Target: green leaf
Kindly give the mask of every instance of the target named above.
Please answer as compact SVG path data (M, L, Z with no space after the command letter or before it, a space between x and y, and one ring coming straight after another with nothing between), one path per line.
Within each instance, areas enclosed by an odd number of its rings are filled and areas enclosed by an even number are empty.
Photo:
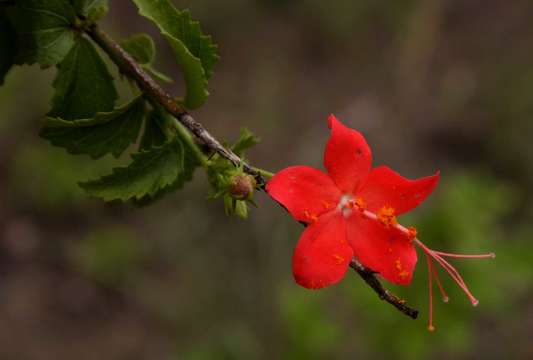
M70 121L66 121L58 118L48 118L46 123L40 134L43 138L48 139L53 145L66 148L69 153L76 154L87 154L96 159L101 157L109 153L118 158L129 146L137 140L145 113L145 104L143 98L139 97L131 102L110 112L104 113L98 113L94 118Z
M122 41L121 40L121 45L125 51L129 53L140 65L145 65L150 64L154 61L155 55L155 45L153 39L149 35L145 34L136 34Z
M146 65L142 67L147 71L157 80L166 83L173 83L174 81L172 78L156 69L151 65Z
M14 38L14 31L5 15L0 9L0 86L4 83L5 76L14 64L16 50Z
M187 155L185 145L177 138L172 141L166 143L160 147L153 148L149 151L142 151L132 155L133 161L129 166L114 169L112 174L105 176L98 180L80 183L80 186L93 196L102 198L106 201L119 200L126 201L132 199L140 202L159 197L170 189L175 190L181 188L185 182L191 180L195 166L191 161L192 157Z
M94 22L95 21L103 17L108 11L108 0L71 0L76 11L78 15L85 17Z
M165 135L158 121L159 115L157 111L151 111L149 115L146 120L144 131L141 141L140 146L140 150L148 150L152 148L161 146L165 143L166 139Z
M184 169L193 169L201 165L197 155L198 149L194 148L196 145L183 136L191 136L175 130L174 126L182 126L179 123L174 125L175 118L163 110L159 109L154 109L147 120L143 137L140 148L145 150L160 146L166 141L165 132L170 137L182 142L184 151ZM148 195L140 199L134 199L133 203L137 206L144 206L149 205L160 199L168 193L178 190L183 185L179 179L174 184L158 192L154 195Z
M81 38L65 58L58 66L59 70L53 85L56 90L52 102L52 109L48 116L57 117L66 120L86 119L91 118L98 112L107 112L111 111L118 96L112 78L105 64L92 44L85 38Z
M72 26L74 24L76 16L75 12L71 5L69 0L17 0L14 7L10 11L12 22L18 34L18 49L17 63L23 63L32 64L36 62L45 67L57 64L64 58L74 45L76 36Z
M236 143L232 147L233 152L240 157L242 157L245 151L252 147L260 142L260 138L258 137L246 128L242 128L240 133L240 137Z
M219 58L217 54L217 46L212 42L211 37L203 34L197 21L192 21L189 11L178 11L169 0L133 0L139 9L139 13L154 22L159 28L172 47L179 63L182 67L187 87L187 92L185 98L185 103L188 108L196 108L202 105L208 97L207 86L207 81L212 75L214 66Z
M164 36L170 44L182 67L184 77L187 89L184 101L185 106L190 109L194 109L203 105L209 95L207 88L207 82L204 71L199 60L193 56L191 56L186 47L184 47L182 42L171 36L163 32Z
M137 34L121 42L121 46L147 71L158 80L163 82L170 83L174 81L171 78L155 69L153 65L156 53L155 44L152 38L146 34Z
M235 214L242 219L247 219L248 215L248 207L246 202L241 200L237 200L235 203Z

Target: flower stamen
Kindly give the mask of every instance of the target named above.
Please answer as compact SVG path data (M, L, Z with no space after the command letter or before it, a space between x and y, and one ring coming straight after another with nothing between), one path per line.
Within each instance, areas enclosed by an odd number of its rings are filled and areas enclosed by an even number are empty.
M417 236L417 229L415 227L411 226L407 228L408 232L407 236L410 241L413 241Z
M359 211L363 211L367 209L367 205L363 198L360 197L356 197L355 201L355 205Z
M378 221L380 222L387 228L396 226L398 222L397 221L394 208L393 208L389 206L384 206L378 211L377 216Z
M429 311L428 330L432 332L436 329L433 325L433 284L432 279L433 275L431 261L430 257L426 254L427 265L428 269L428 277L429 299Z
M304 210L304 217L311 223L316 223L314 222L318 221L318 216L315 214L309 212L308 210Z
M463 291L469 299L473 306L477 306L479 302L472 294L457 269L443 258L480 259L495 258L495 253L467 255L469 254L456 254L432 250L422 243L417 237L417 230L413 227L407 228L398 223L394 214L394 209L389 206L385 206L379 210L377 214L363 208L361 212L364 217L378 222L388 228L393 227L405 235L407 239L414 243L425 253L428 267L429 297L430 302L429 309L429 321L428 330L432 331L436 330L433 324L433 289L432 287L434 278L441 294L444 302L448 302L449 298L443 287L439 277L438 272L433 263L433 260L439 264L457 284ZM395 264L397 270L402 265L397 262Z
M442 297L443 302L447 303L448 301L449 303L449 297L445 291L443 286L440 280L440 278L438 274L438 270L433 266L432 262L428 263L431 265L431 270L435 279L435 281L438 287Z

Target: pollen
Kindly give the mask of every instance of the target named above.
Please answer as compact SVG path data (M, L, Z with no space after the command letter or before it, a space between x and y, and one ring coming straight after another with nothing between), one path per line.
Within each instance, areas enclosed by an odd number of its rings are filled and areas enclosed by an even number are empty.
M360 211L363 211L367 209L367 205L366 203L361 197L357 197L355 200L355 204Z
M400 260L401 259L397 259L395 262L395 266L398 271L401 271L403 269L402 264Z
M405 270L401 271L398 275L401 279L405 279L409 276L409 272Z
M323 206L325 210L329 210L331 208L331 204L325 201L322 201L322 206Z
M414 227L412 226L407 229L408 231L407 236L410 241L414 240L417 236L417 229Z
M315 214L309 212L308 210L304 210L303 212L304 216L309 222L314 223L318 220L318 216Z
M334 254L333 257L334 258L337 265L338 265L342 264L345 260L345 258L337 254Z
M397 224L397 220L395 214L395 209L389 206L384 206L378 211L377 216L378 221L382 223L386 228L388 228Z

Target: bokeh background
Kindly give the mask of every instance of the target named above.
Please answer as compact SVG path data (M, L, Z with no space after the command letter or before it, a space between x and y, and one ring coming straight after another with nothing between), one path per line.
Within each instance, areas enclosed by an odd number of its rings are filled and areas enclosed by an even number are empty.
M244 125L263 138L248 156L255 165L274 171L295 163L319 166L327 137L326 116L333 112L348 125L363 132L374 150L375 164L387 164L410 178L428 175L440 168L443 180L429 200L401 222L416 225L424 242L435 249L470 253L496 251L497 259L455 261L480 303L475 309L452 281L442 276L452 299L449 304L435 301L436 332L426 331L428 301L425 263L421 261L411 287L390 287L422 311L419 320L412 321L378 299L356 274L349 273L341 284L319 291L308 291L293 283L290 260L302 227L262 193L255 198L260 208L252 210L248 221L225 217L222 203L207 200L207 180L200 170L184 190L144 209L86 198L75 183L108 172L110 167L127 159L92 161L83 156L71 156L40 139L37 133L52 93L53 68L44 72L35 67L15 68L0 91L0 359L422 359L533 359L533 225L533 140L533 3L529 0L406 0L402 1L322 0L175 0L177 7L188 8L220 45L221 58L210 86L212 96L195 117L222 140L233 141ZM101 26L117 39L140 31L158 35L150 23L139 17L130 1L111 1L111 12ZM180 79L179 71L166 44L160 41L159 67ZM177 95L184 89L179 80L168 89Z

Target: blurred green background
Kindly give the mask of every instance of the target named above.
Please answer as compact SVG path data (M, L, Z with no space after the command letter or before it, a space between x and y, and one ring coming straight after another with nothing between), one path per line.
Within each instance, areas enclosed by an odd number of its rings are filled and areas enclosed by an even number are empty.
M421 310L419 321L410 320L380 299L352 272L339 285L320 291L309 291L294 284L291 272L291 252L303 228L263 194L256 197L260 208L252 210L248 221L225 217L221 202L208 201L206 176L198 172L184 190L144 209L87 199L75 183L104 173L117 162L110 158L95 162L83 156L71 156L40 139L37 133L51 96L54 71L25 67L12 70L0 94L0 359L391 359L447 358L466 359L533 359L533 242L533 169L533 2L529 0L408 0L404 1L308 0L175 0L177 7L188 8L220 45L221 58L210 86L212 96L195 117L222 140L235 140L242 125L248 127L264 139L248 156L255 165L274 171L293 164L320 165L327 134L326 117L332 111L348 125L364 133L372 147L376 164L387 164L411 179L441 170L442 182L427 202L401 222L416 225L423 241L434 249L471 253L496 251L496 260L454 260L480 304L474 309L454 283L442 275L451 299L449 305L435 300L435 333L426 331L428 301L425 263L421 260L411 287L388 286ZM101 26L118 39L138 32L157 33L127 1L111 1L111 12ZM180 80L180 75L167 46L160 40L159 67ZM183 93L181 81L168 88L175 94Z

